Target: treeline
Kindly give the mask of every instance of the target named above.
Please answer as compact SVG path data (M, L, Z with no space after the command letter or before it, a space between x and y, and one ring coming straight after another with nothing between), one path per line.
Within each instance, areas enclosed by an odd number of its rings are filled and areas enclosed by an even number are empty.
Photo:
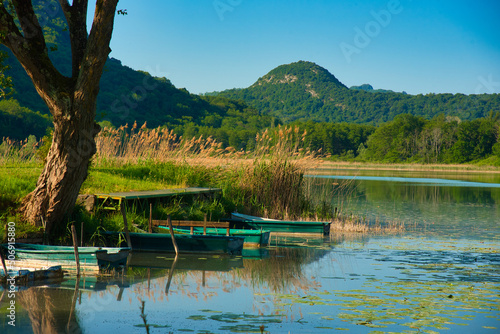
M384 124L377 128L373 134L369 137L365 145L359 147L357 151L358 157L363 160L387 162L450 163L464 163L484 159L493 155L500 158L499 125L500 113L491 111L488 117L467 121L462 121L455 117L440 115L430 120L408 114L399 115L392 121Z
M301 145L305 148L318 152L321 156L339 159L393 163L404 162L427 163L463 163L482 160L492 156L500 157L500 112L490 112L487 117L462 121L457 117L439 115L429 120L422 117L409 114L398 115L393 120L377 126L363 124L298 121L287 124L304 134ZM212 137L225 148L231 147L236 150L251 151L255 149L257 136L265 131L271 132L283 124L271 116L265 115L241 102L232 101L222 97L206 96L201 98L206 103L219 110L219 113L208 113L201 117L184 116L159 126L172 130L176 135L188 140L194 137ZM20 106L18 102L12 99L0 101L0 138L5 137L21 141L31 135L41 138L52 125L50 117ZM104 126L114 126L109 122L100 122Z
M411 162L416 163L464 163L483 160L492 156L500 157L500 112L491 112L487 117L463 121L456 117L446 116L442 114L428 120L422 117L406 114L398 115L391 121L378 126L362 124L317 122L309 121L305 122L297 121L287 125L300 129L300 133L306 132L302 146L316 152L322 156L334 159L395 163ZM175 131L186 138L202 135L211 136L218 141L223 143L224 147L231 146L238 150L254 150L256 136L271 122L270 132L281 123L271 118L259 117L255 116L254 122L239 123L237 116L222 122L220 128L190 123L177 127Z

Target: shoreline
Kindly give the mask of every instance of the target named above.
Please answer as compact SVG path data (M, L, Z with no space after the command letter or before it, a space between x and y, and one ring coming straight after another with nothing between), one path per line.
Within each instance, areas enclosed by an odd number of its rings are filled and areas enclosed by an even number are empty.
M350 170L369 170L390 171L413 172L424 172L461 173L485 173L500 174L500 167L490 166L483 166L465 165L457 164L453 165L441 164L392 164L374 163L352 162L344 162L340 161L336 162L330 161L321 161L315 164L317 165L311 168L307 168L307 171L310 172L333 169Z

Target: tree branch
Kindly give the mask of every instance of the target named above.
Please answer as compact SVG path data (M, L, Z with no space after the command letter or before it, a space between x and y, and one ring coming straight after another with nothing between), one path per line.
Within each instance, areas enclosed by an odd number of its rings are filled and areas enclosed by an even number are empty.
M8 47L21 64L32 80L37 91L47 104L52 112L58 113L64 109L60 105L56 105L57 101L61 101L60 97L69 93L69 81L55 68L48 55L43 32L35 15L30 1L22 0L13 0L18 19L23 30L23 35L15 23L14 18L7 10L3 1L0 6L0 42Z
M83 82L88 80L92 81L97 80L101 77L104 66L111 49L109 47L113 29L114 21L118 0L97 0L94 18L91 30L89 35L80 73L78 80L77 87L81 86Z
M0 42L10 48L14 45L20 45L24 38L20 32L14 21L14 19L11 15L2 4L0 7Z
M69 5L68 0L58 0L62 8L68 24L70 36L72 53L72 77L75 78L78 76L87 44L87 22L88 0L74 0L73 5Z
M35 50L39 53L47 53L47 49L43 32L33 8L31 1L21 0L12 0L22 29L25 40L30 44L30 48Z

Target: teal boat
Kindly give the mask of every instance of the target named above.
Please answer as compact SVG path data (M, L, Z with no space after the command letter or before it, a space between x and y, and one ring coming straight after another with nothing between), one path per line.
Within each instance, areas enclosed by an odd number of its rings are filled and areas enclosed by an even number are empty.
M96 251L97 263L100 269L106 269L108 270L113 269L117 269L126 266L130 251L130 248L123 248L118 252L114 252L110 253L106 250L102 249Z
M31 259L52 261L65 262L75 262L74 246L57 246L47 245L31 244L17 243L13 244L15 251L16 260ZM78 251L80 263L91 265L97 265L97 261L96 252L100 250L107 251L107 254L117 253L130 248L102 247L78 247ZM3 243L2 248L4 248L4 253L7 253L8 245Z
M330 228L330 222L306 221L288 221L271 219L253 216L237 213L233 213L228 221L230 221L235 227L267 230L274 233L285 234L294 234L298 233L303 234L329 234Z
M245 237L218 235L175 234L175 238L180 253L200 253L233 254L241 254ZM132 251L159 252L175 252L170 234L156 233L129 233ZM122 241L122 245L126 244L125 232L104 232L104 235L111 237L120 237Z
M244 237L244 248L252 248L265 247L269 245L270 231L257 230L245 229L229 229L229 236L233 236ZM200 235L206 234L207 235L227 235L228 229L224 228L213 228L193 227L193 234ZM175 235L181 234L182 235L191 234L190 228L173 228ZM170 233L169 227L159 225L156 230L161 233Z

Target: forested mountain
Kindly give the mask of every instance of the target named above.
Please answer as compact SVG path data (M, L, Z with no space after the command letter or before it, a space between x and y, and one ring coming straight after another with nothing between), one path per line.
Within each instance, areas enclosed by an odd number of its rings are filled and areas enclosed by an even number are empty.
M211 104L209 98L191 94L186 89L177 89L168 79L155 77L143 71L136 71L124 65L118 60L112 58L108 60L100 82L100 91L97 101L97 121L108 121L115 126L130 124L136 121L142 125L146 121L149 127L155 127L167 124L172 125L180 125L187 121L201 124L206 116L224 117L230 108L239 108L240 112L249 107L243 102L224 104L225 98L219 98L217 104ZM39 111L43 114L48 114L48 109L35 90L31 81L15 58L11 55L6 63L12 68L5 73L13 78L15 92L12 97L18 101L22 106L35 111ZM59 54L60 64L71 59L68 53L66 58ZM59 47L54 53L63 52Z
M341 122L379 124L393 119L398 114L410 114L430 119L440 114L444 114L448 116L456 116L463 120L470 120L487 116L490 111L500 111L500 94L467 95L461 94L441 94L411 95L389 91L376 92L366 86L355 87L350 90L325 69L311 62L300 61L295 63L279 66L260 78L251 86L247 88L226 90L217 94L233 99L241 99L262 112L276 117L286 123L297 120L305 121L310 120L321 122Z
M244 102L231 101L222 97L207 97L191 94L187 90L176 88L168 79L155 77L144 71L136 71L122 64L119 60L111 58L107 61L100 83L100 92L98 96L96 118L98 122L107 121L106 124L117 126L136 123L142 124L146 122L148 127L167 126L176 130L180 136L186 131L193 136L201 133L219 136L221 141L229 143L229 130L234 131L236 124L241 131L250 131L253 135L271 123L271 117L261 115L256 109L248 107ZM8 49L0 45L0 51L7 52L8 57L4 63L11 68L4 73L11 77L14 85L14 92L9 98L14 100L3 99L0 104L0 138L7 136L14 139L25 139L28 133L38 136L45 134L45 128L51 123L48 108L35 90L31 80L17 60ZM44 30L50 57L61 73L69 75L71 71L71 53L68 29L62 12L57 13L40 10L38 14L39 20L45 22L47 26ZM59 8L56 0L39 0L39 6L47 6L47 2L54 2L50 8ZM241 136L247 138L248 134Z

